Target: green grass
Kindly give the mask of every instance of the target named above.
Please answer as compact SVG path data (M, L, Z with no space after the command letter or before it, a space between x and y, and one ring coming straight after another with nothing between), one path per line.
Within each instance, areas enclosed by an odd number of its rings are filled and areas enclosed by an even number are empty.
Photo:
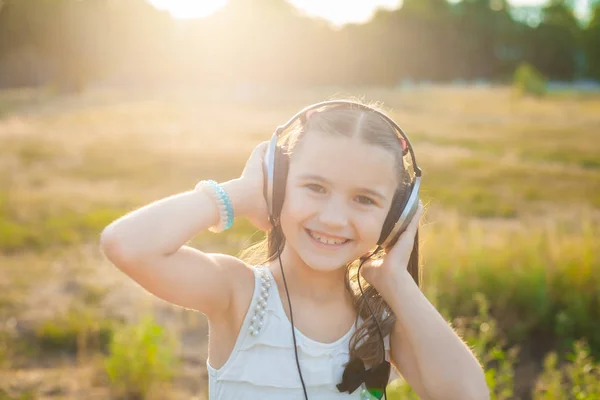
M468 225L459 223L427 231L424 238L428 285L435 288L438 303L448 308L453 316L472 315L476 312L475 305L471 300L472 293L481 292L485 294L493 306L494 316L498 319L502 330L514 343L533 336L537 329L567 341L584 337L588 338L596 350L600 350L600 317L598 305L598 294L600 290L600 260L597 255L600 250L598 226L584 220L577 226L562 226L553 221L547 222L546 226L522 228L518 230L505 229L486 235L481 224ZM435 252L431 247L435 242Z
M21 392L15 395L13 395L3 389L0 388L0 400L33 400L37 399L37 394L35 391L31 390L27 390L23 392Z
M73 354L73 355L84 352L105 351L114 333L116 323L101 316L89 309L87 310L71 310L65 316L61 316L45 321L35 329L35 342L42 352L56 352Z
M100 207L96 209L78 211L66 209L62 210L45 210L35 209L41 213L34 212L23 218L19 219L9 216L0 221L0 250L5 253L12 253L27 250L43 251L48 248L53 247L81 244L95 239L101 229L120 216L124 214L129 210ZM15 202L15 207L19 206Z
M300 107L339 92L364 94L367 100L383 100L413 142L423 176L421 196L428 208L421 236L426 295L453 324L482 361L494 400L524 396L523 385L535 399L590 398L589 391L598 390L585 376L597 367L600 356L600 241L600 137L600 96L548 95L543 98L513 98L510 89L476 89L433 88L414 91L356 87L352 88L320 88L284 94L265 95L257 101L238 101L198 90L136 93L102 90L62 97L43 90L0 91L0 167L11 172L0 176L0 320L16 322L16 329L0 328L0 365L10 372L26 365L52 364L51 355L59 352L74 359L84 353L108 357L103 372L111 377L98 383L112 389L114 395L143 397L157 391L148 384L155 379L191 397L198 386L186 384L175 347L165 333L176 330L172 319L160 326L154 321L122 324L108 317L126 308L136 316L140 308L133 296L144 296L138 286L126 287L123 303L103 303L113 290L108 281L124 286L129 279L104 265L97 249L99 234L108 223L131 210L155 200L191 188L201 179L227 180L238 176L251 150ZM247 220L238 220L226 234L201 233L189 242L200 249L234 254L261 237ZM63 282L79 281L83 274L94 284L73 293L57 290L56 305L51 297L43 304L55 312L41 313L33 307L36 295ZM400 381L393 383L390 398L416 399L409 387ZM526 377L514 372L519 365L534 365L541 370L545 361L546 368L540 376ZM542 354L532 358L519 350L542 342ZM0 391L0 398L20 398L21 393ZM65 388L66 398L78 398ZM31 327L23 336L21 325Z

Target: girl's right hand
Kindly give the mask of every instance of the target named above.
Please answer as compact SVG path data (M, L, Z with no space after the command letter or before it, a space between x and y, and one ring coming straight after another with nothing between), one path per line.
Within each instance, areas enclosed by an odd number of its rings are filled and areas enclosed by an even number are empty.
M239 216L246 216L260 231L268 231L271 227L268 217L267 205L263 194L264 178L263 162L268 145L268 142L262 142L255 148L247 161L240 178L226 183L226 189L232 198L235 213Z

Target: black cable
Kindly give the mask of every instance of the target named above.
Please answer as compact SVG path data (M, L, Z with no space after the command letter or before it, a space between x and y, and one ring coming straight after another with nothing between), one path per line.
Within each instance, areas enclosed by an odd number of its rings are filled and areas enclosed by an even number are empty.
M367 306L376 323L378 331L380 336L382 349L383 353L383 362L385 362L385 350L384 339L382 331L378 320L375 316L367 300L364 295L360 281L360 270L365 261L369 260L372 256L378 252L381 248L379 245L369 256L363 259L359 265L357 273L357 280L361 294L361 295ZM387 381L383 388L384 394L384 398L387 399L387 390L386 392L387 385Z
M296 342L295 331L293 320L293 316L291 302L288 290L282 263L281 258L279 246L277 252L281 271L286 292L288 301L288 305L290 310L290 318L293 340L294 344L294 348L296 360L298 370L304 393L306 400L308 400L308 397L305 384L303 378L300 366L299 361Z

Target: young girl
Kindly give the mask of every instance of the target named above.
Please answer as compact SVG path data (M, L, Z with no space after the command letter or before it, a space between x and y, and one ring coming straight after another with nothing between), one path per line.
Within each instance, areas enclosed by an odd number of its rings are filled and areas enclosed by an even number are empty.
M226 182L202 181L192 190L156 201L113 222L102 232L101 245L107 259L151 293L171 303L202 312L209 320L209 400L271 399L305 399L318 400L383 398L389 377L389 361L423 400L481 400L490 398L482 369L476 358L419 290L417 227L423 206L416 202L414 180L415 162L412 147L398 126L378 110L362 104L347 102L324 102L301 111L268 142L260 144L251 155L240 177ZM202 230L223 231L239 216L248 217L257 228L267 232L267 256L259 263L249 263L229 255L204 253L184 244ZM407 218L407 198L413 193L414 217Z

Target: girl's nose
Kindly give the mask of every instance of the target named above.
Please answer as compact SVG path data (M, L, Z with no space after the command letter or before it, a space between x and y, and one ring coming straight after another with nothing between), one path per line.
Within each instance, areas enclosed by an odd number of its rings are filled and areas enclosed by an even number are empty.
M324 226L333 227L331 228L345 227L348 221L346 208L342 201L338 199L332 198L325 203L320 211L319 216L319 220Z

